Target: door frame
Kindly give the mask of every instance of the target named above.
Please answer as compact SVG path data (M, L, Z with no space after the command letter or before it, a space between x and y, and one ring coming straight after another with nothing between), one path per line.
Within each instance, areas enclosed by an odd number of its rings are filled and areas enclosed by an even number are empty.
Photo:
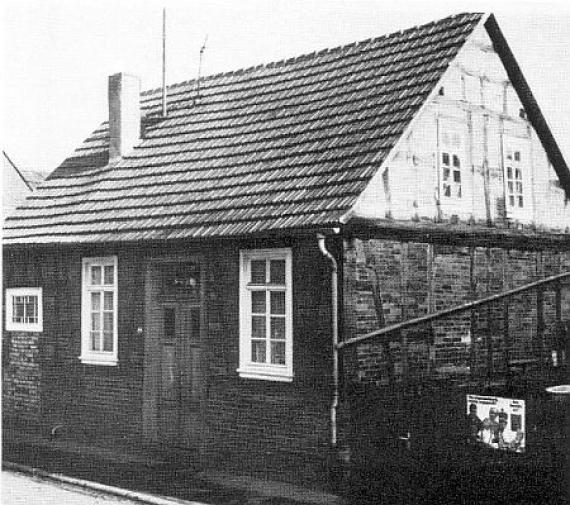
M160 299L160 265L193 262L198 263L200 270L200 286L199 290L200 324L199 340L204 346L202 356L203 360L206 354L206 289L206 276L204 256L198 252L193 254L179 254L150 258L144 264L145 285L144 290L144 302L145 310L143 335L144 343L142 416L142 432L144 441L154 444L161 444L159 410L161 381L160 366L161 348L161 332L159 320L153 316L162 306ZM200 436L195 448L202 452L204 439L203 429L205 425L205 401L204 396L199 403L201 423ZM207 370L203 362L200 369ZM204 375L202 379L205 383L206 379ZM204 384L204 392L206 388Z

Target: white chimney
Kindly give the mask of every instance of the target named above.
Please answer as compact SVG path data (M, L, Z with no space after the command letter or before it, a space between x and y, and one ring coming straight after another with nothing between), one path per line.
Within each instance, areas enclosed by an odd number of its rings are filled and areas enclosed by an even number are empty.
M109 131L110 137L109 156L109 160L112 161L123 156L127 153L139 142L140 138L141 119L140 118L140 79L136 76L123 73L120 73L109 76L108 96L109 104Z

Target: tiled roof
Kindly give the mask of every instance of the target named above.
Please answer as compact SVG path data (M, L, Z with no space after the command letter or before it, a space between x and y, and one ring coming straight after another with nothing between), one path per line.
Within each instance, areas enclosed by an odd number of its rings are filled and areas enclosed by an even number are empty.
M103 123L47 180L5 226L5 243L97 242L207 237L246 234L278 229L333 225L350 209L482 17L478 14L462 14L386 36L262 66L203 78L198 103L194 102L196 87L193 80L169 87L169 116L160 120L160 89L141 94L146 126L143 140L130 154L110 166L108 162L108 123Z

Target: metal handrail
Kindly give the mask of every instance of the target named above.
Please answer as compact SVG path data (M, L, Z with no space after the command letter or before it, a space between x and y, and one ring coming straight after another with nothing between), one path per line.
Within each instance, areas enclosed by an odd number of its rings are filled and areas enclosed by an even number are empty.
M552 276L500 293L486 297L481 299L423 316L409 320L376 330L367 334L345 340L338 343L337 348L341 350L347 347L367 341L385 335L403 330L457 313L473 309L483 305L486 305L547 284L556 283L566 279L570 279L570 271L564 273Z

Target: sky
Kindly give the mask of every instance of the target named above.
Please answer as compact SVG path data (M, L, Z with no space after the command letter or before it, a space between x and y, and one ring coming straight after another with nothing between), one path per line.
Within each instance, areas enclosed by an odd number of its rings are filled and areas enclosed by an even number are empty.
M351 0L98 0L2 0L0 4L0 87L2 107L0 126L0 145L20 167L51 172L107 117L107 77L121 71L140 75L143 89L159 87L161 82L161 56L162 8L167 8L167 82L171 84L197 77L199 51L207 35L202 76L277 60L375 37L465 11L493 12L566 158L570 163L570 2L559 0L479 1Z

